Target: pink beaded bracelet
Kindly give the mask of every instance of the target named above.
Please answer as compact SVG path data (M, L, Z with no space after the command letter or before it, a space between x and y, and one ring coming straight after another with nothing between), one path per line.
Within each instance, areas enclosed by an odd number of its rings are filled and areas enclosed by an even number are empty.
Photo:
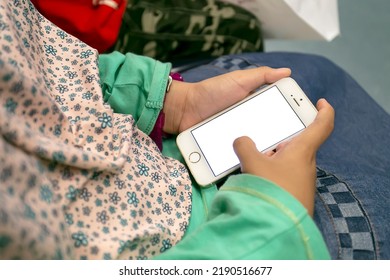
M155 125L152 131L149 136L152 138L157 145L160 150L161 152L162 150L162 140L164 136L163 128L165 119L165 116L163 110L161 110L156 120ZM179 73L175 72L171 72L168 78L167 88L166 89L166 93L169 91L173 80L182 81L183 81L183 78Z

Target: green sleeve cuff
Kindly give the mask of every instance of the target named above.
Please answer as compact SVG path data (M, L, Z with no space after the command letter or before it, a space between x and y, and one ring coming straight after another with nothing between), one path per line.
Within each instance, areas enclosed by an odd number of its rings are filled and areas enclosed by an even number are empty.
M257 176L246 174L242 174L229 177L219 191L233 191L243 193L264 201L272 205L278 209L282 212L291 217L296 216L306 215L307 211L301 203L297 200L289 193L282 188L270 181L266 179Z
M116 52L109 54L103 54L99 56L99 70L103 93L104 101L108 103L113 109L115 113L126 114L132 115L139 129L148 134L152 131L158 116L163 106L171 64L167 63L163 63L148 57L136 55L131 53L123 54Z
M306 209L296 198L279 186L268 180L260 177L247 174L230 176L220 190L220 194L234 192L228 196L244 196L248 197L241 200L256 201L263 206L262 214L269 218L274 219L272 228L275 230L274 234L280 236L277 238L268 238L269 245L263 247L266 253L263 255L267 258L274 259L282 258L283 259L329 259L330 256L325 243L321 234L313 220L308 213ZM266 247L273 248L278 247L288 240L291 241L295 240L296 244L302 244L296 247L291 245L292 251L288 251L288 245L283 255L278 255L274 253L274 249L267 250ZM285 232L279 231L285 227ZM254 255L249 255L246 257L250 258Z
M216 194L209 209L206 221L184 237L182 241L166 252L156 257L156 259L250 259L330 259L329 254L321 234L304 207L293 197L281 188L271 182L256 176L242 174L230 177Z

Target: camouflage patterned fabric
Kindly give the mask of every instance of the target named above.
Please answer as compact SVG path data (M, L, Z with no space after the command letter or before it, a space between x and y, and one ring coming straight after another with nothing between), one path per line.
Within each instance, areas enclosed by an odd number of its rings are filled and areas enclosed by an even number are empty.
M240 7L220 1L210 0L129 0L123 19L122 25L117 42L111 50L117 50L123 52L131 52L148 56L163 61L182 61L194 59L216 57L222 55L263 50L262 36L260 23L255 16Z

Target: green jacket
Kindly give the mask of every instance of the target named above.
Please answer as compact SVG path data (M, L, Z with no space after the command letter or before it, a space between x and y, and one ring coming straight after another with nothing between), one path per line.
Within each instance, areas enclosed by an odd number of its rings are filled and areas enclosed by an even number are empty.
M216 185L211 185L206 188L201 188L193 181L192 210L190 221L185 236L182 241L167 251L156 257L156 259L329 259L330 257L321 234L304 207L292 195L273 183L262 178L250 175L241 174L231 176L218 191ZM99 67L104 99L113 108L115 112L132 115L138 127L148 135L151 131L163 104L167 80L171 65L162 63L152 59L128 53L125 55L115 52L111 54L101 55L99 59ZM183 159L176 146L174 137L163 140L163 153L184 163Z

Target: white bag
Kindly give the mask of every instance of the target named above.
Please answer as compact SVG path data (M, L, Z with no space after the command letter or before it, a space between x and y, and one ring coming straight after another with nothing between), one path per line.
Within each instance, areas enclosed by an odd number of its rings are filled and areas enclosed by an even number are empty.
M338 7L338 0L222 0L236 5L246 9L254 14L261 21L264 38L283 39L309 39L330 41L340 34Z

